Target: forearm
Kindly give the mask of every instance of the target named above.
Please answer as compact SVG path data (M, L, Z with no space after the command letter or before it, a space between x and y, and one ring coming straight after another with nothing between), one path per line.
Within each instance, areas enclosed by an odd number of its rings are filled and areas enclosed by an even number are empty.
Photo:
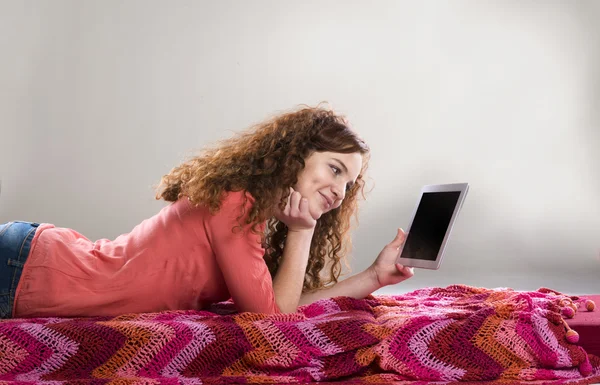
M305 293L301 295L299 305L309 304L321 299L331 298L339 296L345 296L360 299L364 298L381 287L379 284L376 274L371 269L367 269L344 280L337 283L333 286L310 293Z
M273 280L273 288L277 304L282 313L291 313L295 312L299 303L302 292L307 263L313 234L313 230L308 231L288 232L286 241L283 252L282 261Z

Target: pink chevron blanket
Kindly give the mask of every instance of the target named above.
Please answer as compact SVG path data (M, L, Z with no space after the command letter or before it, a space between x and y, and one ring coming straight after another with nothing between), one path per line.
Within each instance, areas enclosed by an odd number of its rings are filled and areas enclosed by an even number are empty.
M130 384L302 383L315 381L355 383L440 384L483 382L490 384L591 384L600 382L600 358L588 354L576 344L576 332L569 329L561 316L593 307L582 298L571 297L546 289L530 292L456 285L443 288L426 288L402 295L388 296L370 296L363 300L341 297L319 301L299 308L298 313L270 315L251 313L235 313L232 302L219 303L207 311L176 311L81 319L50 318L5 320L0 322L0 384L10 385L31 383L92 385L109 383Z

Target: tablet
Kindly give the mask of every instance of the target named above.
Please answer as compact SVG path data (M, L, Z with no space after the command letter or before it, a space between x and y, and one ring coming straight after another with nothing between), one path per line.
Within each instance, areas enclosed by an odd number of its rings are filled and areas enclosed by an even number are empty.
M441 264L445 248L453 225L468 191L468 183L427 185L422 188L419 200L413 213L404 245L396 262L406 266L431 269L438 269Z

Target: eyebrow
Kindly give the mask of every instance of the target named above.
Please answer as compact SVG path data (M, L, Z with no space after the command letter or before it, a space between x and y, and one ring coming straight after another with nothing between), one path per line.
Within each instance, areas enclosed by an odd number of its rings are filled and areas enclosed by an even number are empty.
M345 172L346 173L348 173L348 170L346 166L342 161L337 158L331 158L334 160L338 162L341 166Z

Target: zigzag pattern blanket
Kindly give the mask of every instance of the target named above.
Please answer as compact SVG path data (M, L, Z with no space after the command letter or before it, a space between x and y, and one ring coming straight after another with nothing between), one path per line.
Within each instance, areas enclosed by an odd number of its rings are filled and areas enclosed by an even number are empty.
M297 313L270 315L251 313L236 313L231 302L216 304L208 311L173 311L143 314L130 314L112 318L66 319L62 318L17 319L0 321L0 384L12 385L30 383L93 385L110 383L129 384L295 383L318 381L344 381L350 383L447 384L480 381L495 384L588 384L600 382L600 358L588 354L575 344L576 332L570 330L561 317L567 307L573 310L584 307L582 298L568 296L546 289L530 292L521 292L508 289L488 289L456 285L445 288L426 288L402 295L388 296L370 296L363 300L341 297L319 301L299 308Z

